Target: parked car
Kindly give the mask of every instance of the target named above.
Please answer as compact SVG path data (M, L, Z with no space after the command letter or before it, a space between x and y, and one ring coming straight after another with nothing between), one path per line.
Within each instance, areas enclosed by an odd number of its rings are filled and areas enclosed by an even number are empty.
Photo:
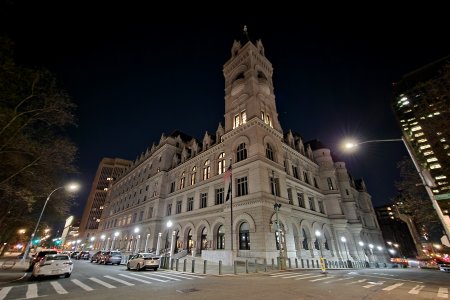
M99 251L95 252L90 258L90 262L92 263L93 262L99 263L100 261L101 255L105 252L107 251Z
M78 253L75 258L78 260L81 259L88 260L90 257L90 253L86 251L82 251Z
M159 257L153 254L149 253L139 253L130 257L130 258L127 263L127 268L128 270L133 269L139 270L148 269L152 269L156 272L160 264L160 260Z
M36 263L40 262L46 255L55 254L57 254L57 250L51 249L43 249L34 254L30 260L28 271L32 271Z
M70 258L67 254L51 254L49 255L45 255L41 261L35 264L32 273L32 278L43 276L59 276L63 275L67 278L70 277L73 270L73 264Z
M445 272L450 272L450 264L440 264L439 266L439 270Z
M107 263L115 264L119 265L122 259L122 255L120 251L106 251L102 253L99 260L100 265L101 264L109 264Z

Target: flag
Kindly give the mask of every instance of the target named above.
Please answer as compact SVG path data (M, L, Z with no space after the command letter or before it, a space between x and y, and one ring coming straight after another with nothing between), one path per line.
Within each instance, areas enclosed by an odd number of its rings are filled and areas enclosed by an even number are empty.
M225 185L226 187L228 181L228 190L227 192L225 201L227 201L231 198L232 188L232 167L230 162L230 165L225 173L224 177Z

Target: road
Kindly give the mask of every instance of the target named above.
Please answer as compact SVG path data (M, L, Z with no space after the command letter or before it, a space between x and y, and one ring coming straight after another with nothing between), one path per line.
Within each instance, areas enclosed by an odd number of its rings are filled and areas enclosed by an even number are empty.
M74 270L70 278L49 278L32 281L27 277L17 282L12 283L0 289L0 300L37 298L54 299L112 299L215 299L271 299L276 298L284 300L293 299L447 299L450 286L450 273L445 273L435 270L411 269L370 269L348 270L331 270L325 275L318 270L295 270L220 276L162 270L154 271L127 271L125 266L117 266L92 264L87 261L74 261Z

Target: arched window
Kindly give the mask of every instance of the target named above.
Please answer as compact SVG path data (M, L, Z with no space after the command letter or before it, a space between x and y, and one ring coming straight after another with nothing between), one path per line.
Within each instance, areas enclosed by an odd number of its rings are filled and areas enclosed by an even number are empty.
M204 228L203 229L201 235L201 246L200 244L201 249L199 250L207 250L208 248L208 242L207 238L208 232L206 227Z
M303 235L303 249L307 250L309 249L308 244L308 239L305 229L302 229Z
M191 185L194 185L196 182L196 168L195 165L192 169L191 178Z
M204 164L203 173L203 180L206 180L210 178L210 160L206 160Z
M185 186L185 172L182 172L180 180L180 189L183 189Z
M224 250L225 248L225 229L223 225L222 225L218 228L217 233L217 249L221 249Z
M226 163L225 160L225 153L223 152L219 155L218 160L218 174L221 174L225 172Z
M245 143L241 143L237 148L237 157L236 161L238 162L243 160L247 158L247 151Z
M274 158L272 146L268 143L266 145L266 157L271 160L274 161Z
M250 250L250 243L249 224L245 222L241 224L239 228L239 249L242 250Z

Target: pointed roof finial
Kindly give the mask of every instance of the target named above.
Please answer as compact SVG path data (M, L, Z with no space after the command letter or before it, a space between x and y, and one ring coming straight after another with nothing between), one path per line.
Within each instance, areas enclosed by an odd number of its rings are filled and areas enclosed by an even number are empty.
M243 30L246 35L247 33L247 27L245 24Z
M247 27L248 26L244 25L243 32L243 34L247 41L251 41L250 40L248 33Z

